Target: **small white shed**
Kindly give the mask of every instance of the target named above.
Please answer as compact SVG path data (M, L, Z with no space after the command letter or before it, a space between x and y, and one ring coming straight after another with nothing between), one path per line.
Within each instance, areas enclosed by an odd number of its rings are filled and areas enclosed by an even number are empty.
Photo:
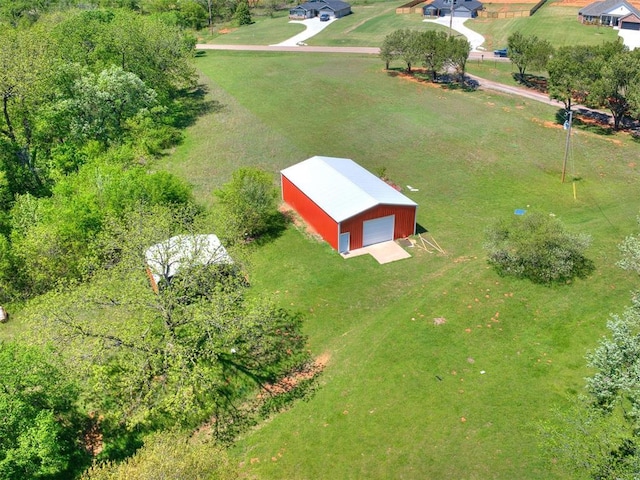
M145 253L148 274L154 291L158 292L158 283L163 279L168 282L182 268L198 265L225 264L232 264L233 260L229 255L217 236L213 234L201 234L197 235L178 235L150 247Z

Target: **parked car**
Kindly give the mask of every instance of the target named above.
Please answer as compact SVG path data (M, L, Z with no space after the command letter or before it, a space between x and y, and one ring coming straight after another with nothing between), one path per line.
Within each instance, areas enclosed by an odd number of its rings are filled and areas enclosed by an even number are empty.
M507 57L508 55L508 50L509 49L506 48L502 49L494 50L494 56L501 57Z
M321 22L328 21L330 20L330 15L326 13L322 13L319 18Z

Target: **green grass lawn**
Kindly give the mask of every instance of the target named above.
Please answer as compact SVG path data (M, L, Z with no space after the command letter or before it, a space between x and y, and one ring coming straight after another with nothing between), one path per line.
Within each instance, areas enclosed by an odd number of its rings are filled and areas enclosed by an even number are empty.
M625 135L601 136L575 128L568 178L579 177L575 201L571 183L559 183L566 133L554 123L555 109L535 102L484 91L470 93L407 81L383 72L383 63L373 56L234 52L209 52L197 61L214 102L211 112L188 130L185 142L159 164L191 181L203 202L212 202L211 190L227 181L234 168L254 164L273 172L314 155L349 157L374 172L383 166L394 183L419 187L419 192L405 192L419 204L418 220L448 253L441 256L413 248L411 259L381 266L367 256L344 261L337 253L292 226L276 240L255 250L250 263L253 293L273 296L281 305L305 313L310 350L330 358L315 396L249 431L232 450L248 478L299 479L396 478L505 479L576 478L576 472L565 472L544 457L536 425L551 418L553 408L565 408L583 387L586 371L584 355L604 333L609 312L619 312L628 302L637 279L613 266L618 258L617 243L637 229L640 168L633 163L639 147ZM571 231L591 233L594 243L589 252L597 267L591 278L551 288L497 276L488 267L482 250L483 230L494 219L512 215L515 207L556 214ZM434 326L435 317L445 317L445 325Z
M482 59L470 59L467 63L467 73L475 75L481 78L498 82L508 85L517 86L523 86L517 79L518 69L514 64L509 61L501 61L496 59L491 52L487 52ZM546 77L548 72L539 72L526 70L525 75L529 75Z
M353 14L346 16L331 24L319 34L306 42L310 45L337 46L380 46L386 35L395 30L404 28L421 29L444 29L444 27L422 22L421 15L395 15L395 9L399 4L391 2L376 2L360 5L356 4L352 6ZM288 16L288 11L280 11L273 18L267 17L255 17L255 24L234 29L228 33L211 38L205 35L200 39L209 43L224 44L252 44L267 45L281 42L303 31L304 27L300 24L289 23Z
M578 7L564 7L550 1L537 11L533 16L509 19L485 19L479 18L466 22L465 25L475 31L482 34L485 38L485 47L489 50L506 47L508 37L517 30L526 35L536 35L551 42L556 47L579 44L596 45L604 42L616 40L618 32L610 28L601 28L579 24L577 19Z
M298 34L305 30L304 25L289 23L288 18L288 12L281 11L272 17L254 17L254 24L241 27L217 28L212 37L206 30L202 32L198 42L217 44L232 44L266 45L278 43ZM229 33L220 34L220 29Z
M399 4L387 2L353 8L353 14L342 18L306 42L310 45L351 46L380 46L388 34L396 30L407 28L415 30L437 30L448 31L445 27L423 22L422 16L417 14L396 14L395 9Z

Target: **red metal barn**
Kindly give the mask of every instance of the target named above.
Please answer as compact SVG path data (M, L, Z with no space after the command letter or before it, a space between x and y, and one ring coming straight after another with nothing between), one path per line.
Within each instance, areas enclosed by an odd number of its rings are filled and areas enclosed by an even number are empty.
M319 156L315 156L281 171L282 198L335 249L342 253L377 243L403 238L415 234L417 204L379 178L349 159Z

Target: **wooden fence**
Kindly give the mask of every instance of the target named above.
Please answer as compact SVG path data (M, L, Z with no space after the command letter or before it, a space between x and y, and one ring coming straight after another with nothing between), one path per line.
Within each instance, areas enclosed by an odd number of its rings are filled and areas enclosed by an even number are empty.
M535 14L537 10L543 6L547 0L539 0L531 9L527 10L510 11L502 12L493 12L482 10L478 12L478 18L488 18L501 19L512 18L527 17L531 16Z
M413 0L395 9L396 14L403 14L418 13L422 14L422 6L425 2L425 0Z
M528 17L531 15L530 10L509 11L503 12L492 12L484 10L478 11L478 17L481 18L504 19L509 18Z

